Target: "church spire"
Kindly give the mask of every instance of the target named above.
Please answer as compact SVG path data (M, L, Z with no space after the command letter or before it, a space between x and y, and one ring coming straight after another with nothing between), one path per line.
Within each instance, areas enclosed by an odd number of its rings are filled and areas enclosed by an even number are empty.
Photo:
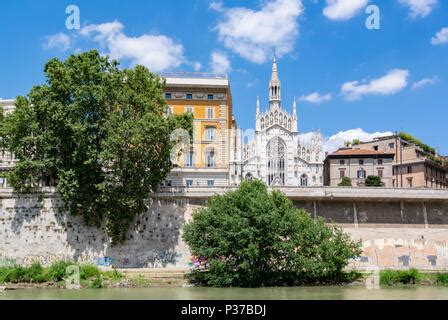
M280 108L281 102L281 87L279 78L278 73L278 69L277 60L275 54L274 54L272 66L272 71L270 83L269 87L270 107L272 109L276 109Z
M271 81L279 80L278 77L278 69L276 56L274 54L273 61L272 70Z

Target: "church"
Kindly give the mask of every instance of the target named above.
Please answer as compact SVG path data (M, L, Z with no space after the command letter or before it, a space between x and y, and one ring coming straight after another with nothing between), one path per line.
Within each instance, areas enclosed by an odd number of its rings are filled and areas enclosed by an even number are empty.
M281 83L279 78L278 65L274 56L272 67L272 73L269 85L269 105L266 111L261 111L259 98L257 98L256 108L255 131L250 141L246 141L248 135L244 136L242 130L237 130L231 142L235 146L231 146L230 165L230 185L236 185L243 179L259 179L263 181L269 186L296 186L302 187L323 185L323 169L324 153L322 147L322 136L320 132L303 135L299 135L298 124L297 103L295 98L291 114L282 107L281 94Z

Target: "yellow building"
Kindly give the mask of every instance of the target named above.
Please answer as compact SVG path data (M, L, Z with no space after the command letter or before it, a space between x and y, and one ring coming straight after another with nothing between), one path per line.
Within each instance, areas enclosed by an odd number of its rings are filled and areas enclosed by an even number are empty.
M173 169L166 181L166 186L178 187L215 186L228 186L230 151L230 138L232 131L236 126L232 108L232 98L229 80L226 76L222 76L207 74L197 74L179 73L175 74L162 74L166 81L165 98L168 108L167 113L180 114L187 112L193 113L194 118L193 143L189 150L185 150L178 162L179 167Z

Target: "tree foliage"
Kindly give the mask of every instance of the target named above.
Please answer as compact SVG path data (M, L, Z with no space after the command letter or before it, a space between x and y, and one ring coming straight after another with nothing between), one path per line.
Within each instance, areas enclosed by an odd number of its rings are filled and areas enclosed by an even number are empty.
M170 154L174 141L170 141L170 134L176 128L183 127L192 131L192 116L187 114L180 116L165 116L166 105L163 97L164 81L141 65L131 69L119 70L117 62L101 56L95 50L71 56L64 62L54 58L44 68L46 83L32 88L27 97L17 97L15 112L1 121L0 131L3 147L13 152L19 161L8 177L14 188L20 191L29 191L41 182L45 185L56 185L71 214L82 215L88 224L99 226L106 222L108 232L114 243L122 242L130 225L136 215L145 211L145 200L151 191L155 190L171 169Z
M384 186L384 184L381 179L380 177L376 176L368 176L365 181L365 186L370 187L380 187Z
M341 181L338 185L338 186L345 187L351 187L352 185L352 179L348 177L343 177Z
M348 263L349 259L357 257L361 252L359 243L354 242L337 225L326 225L322 218L312 219L308 213L295 208L292 202L280 191L269 193L265 184L257 180L243 182L237 191L229 192L222 196L216 195L210 200L207 208L200 209L194 213L192 221L185 225L183 237L194 255L198 256L208 263L208 272L198 272L194 274L195 280L210 286L234 286L251 287L302 284L342 280L344 276L343 269Z
M424 143L420 140L416 138L411 135L404 132L399 132L398 135L400 138L416 145L420 147L425 151L434 155L436 154L436 150L432 147Z

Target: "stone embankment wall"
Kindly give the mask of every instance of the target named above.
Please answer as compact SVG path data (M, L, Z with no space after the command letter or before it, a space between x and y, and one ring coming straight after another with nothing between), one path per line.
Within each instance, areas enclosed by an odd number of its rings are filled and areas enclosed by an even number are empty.
M53 190L47 189L41 193L18 195L7 189L0 190L0 263L11 262L26 264L38 261L45 265L63 259L96 264L100 266L115 266L121 268L188 268L192 266L190 254L181 234L183 224L190 219L193 212L206 204L208 197L215 193L223 193L226 189L221 189L202 191L198 190L161 193L148 201L148 211L137 218L126 242L122 245L113 247L104 230L85 226L80 217L72 217L64 211L62 202ZM298 208L304 208L314 217L321 216L342 226L354 239L362 241L364 253L352 265L359 268L378 266L382 268L400 268L415 267L420 269L437 270L447 269L448 263L448 192L408 191L404 192L386 191L378 193L352 189L311 188L307 189L284 190Z

